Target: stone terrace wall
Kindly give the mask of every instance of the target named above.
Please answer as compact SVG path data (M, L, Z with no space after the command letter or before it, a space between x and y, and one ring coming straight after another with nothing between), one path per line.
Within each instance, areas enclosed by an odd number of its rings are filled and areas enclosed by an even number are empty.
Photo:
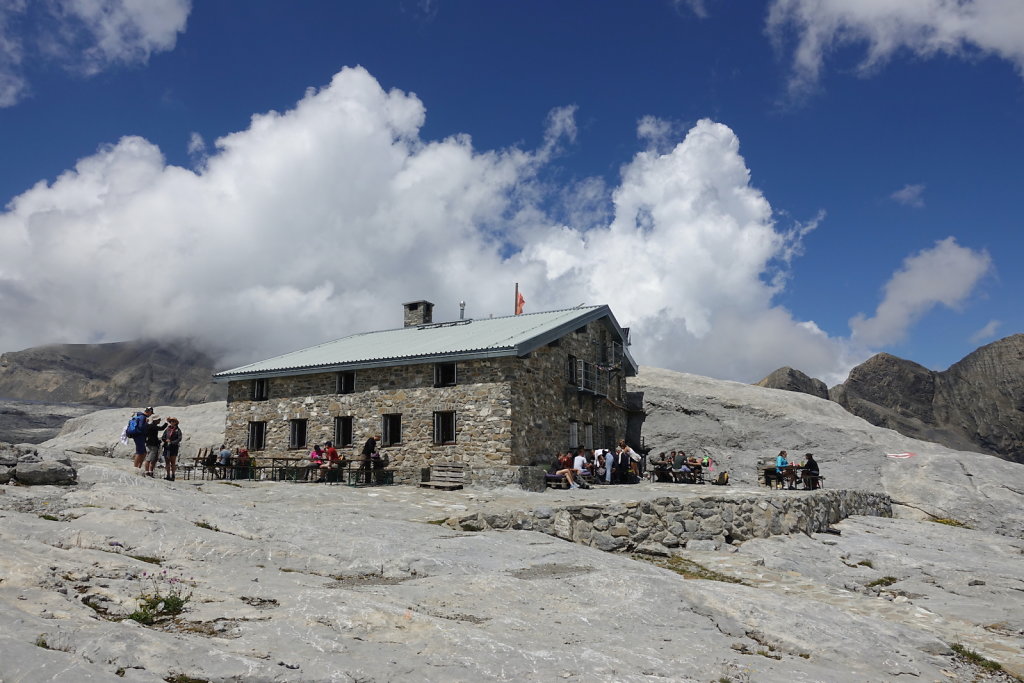
M494 513L481 512L448 519L445 524L460 530L512 529L533 530L606 551L633 551L664 555L683 547L700 550L716 549L727 543L784 534L823 532L831 525L852 515L892 517L891 500L885 494L863 491L829 489L800 495L748 493L706 495L689 501L669 496L640 502L571 505L559 508L550 507Z

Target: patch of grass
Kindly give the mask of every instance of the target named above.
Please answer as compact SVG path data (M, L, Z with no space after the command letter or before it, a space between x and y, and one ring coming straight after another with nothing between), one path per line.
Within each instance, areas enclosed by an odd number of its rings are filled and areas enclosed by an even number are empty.
M670 570L688 579L703 579L745 585L745 582L738 578L726 575L703 566L698 563L680 556L674 555L668 558L660 558L642 555L633 555L633 559L640 559Z
M35 642L36 646L46 650L52 649L48 643L47 638L45 634L40 634L37 638Z
M949 518L934 518L929 521L955 527L970 529L973 528L966 524L955 519Z
M209 683L208 679L203 679L191 677L185 674L177 673L179 674L173 674L163 679L168 683Z
M59 517L49 514L40 514L39 517L46 520L53 521L60 521Z
M982 668L992 671L1001 671L1003 667L997 662L988 659L976 652L958 643L955 643L950 646L953 651L969 662Z
M857 561L856 566L864 566L869 568L873 568L873 564L872 561L868 560L862 560L858 562Z
M781 660L783 658L779 655L775 655L768 650L762 649L757 651L756 650L756 654L769 658L777 660Z
M201 528L213 531L219 531L219 529L212 525L204 521L194 522L194 525Z
M447 520L443 518L441 519L433 520L429 520L425 523L435 525L443 525L445 524Z
M233 482L225 481L221 481L218 483L225 485L233 486L238 488L242 488L243 487L239 484Z
M161 558L149 556L139 555L127 555L130 557L137 560L147 563L159 565L164 561Z
M283 567L279 569L279 571L285 573L302 573L301 570L296 569L292 568Z
M889 576L884 576L867 584L866 583L867 587L886 587L894 584L899 580L897 577Z

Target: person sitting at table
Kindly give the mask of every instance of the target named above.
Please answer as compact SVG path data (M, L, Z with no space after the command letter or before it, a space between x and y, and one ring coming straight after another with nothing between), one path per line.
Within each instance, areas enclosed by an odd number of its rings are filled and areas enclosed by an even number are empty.
M580 488L575 482L574 477L575 470L571 467L563 467L564 462L562 453L557 453L548 470L548 477L564 477L570 486L570 490Z
M227 468L231 463L231 450L223 443L216 459L216 464L219 471L217 474L222 478L227 478L228 475Z
M247 449L243 447L238 449L235 458L235 478L249 478L252 474L251 470L252 460L250 455Z
M309 461L306 466L311 470L315 468L318 470L325 463L326 459L324 452L320 444L315 444L309 455Z
M776 459L776 472L788 485L789 490L795 488L796 477L794 469L790 464L788 460L788 454L786 450L781 450Z
M325 481L328 477L329 471L339 469L344 465L344 461L330 440L324 443L326 447L323 452L318 481Z
M702 470L702 463L701 459L694 456L688 456L686 460L686 465L689 472L688 476L690 483L697 483L697 476Z
M675 483L684 483L688 477L690 470L686 463L687 458L684 451L680 450L678 452L673 451L672 463L671 470Z
M594 453L594 458L595 474L599 480L603 480L606 474L607 460L606 456L607 452L607 449L597 449Z
M817 489L820 485L820 471L818 463L814 459L813 454L807 453L805 456L805 462L802 468L801 474L805 489Z

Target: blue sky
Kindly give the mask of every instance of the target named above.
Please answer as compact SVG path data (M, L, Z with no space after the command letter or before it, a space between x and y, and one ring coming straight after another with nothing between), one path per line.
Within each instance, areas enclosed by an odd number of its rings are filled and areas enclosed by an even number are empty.
M511 313L513 285L519 281L529 311L607 302L632 333L640 363L748 382L788 364L834 384L856 363L881 350L942 370L980 345L1023 330L1018 158L1024 150L1024 4L1000 0L852 3L835 0L589 2L233 2L54 0L48 3L7 3L0 11L0 194L0 352L52 342L100 342L148 336L198 338L232 365L356 332L399 325L402 301L429 298L438 317L457 317L460 299L477 318Z

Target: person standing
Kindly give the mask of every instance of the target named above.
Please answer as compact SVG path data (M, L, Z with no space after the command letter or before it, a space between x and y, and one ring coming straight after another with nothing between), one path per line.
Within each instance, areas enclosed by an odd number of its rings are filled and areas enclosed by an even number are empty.
M147 454L146 441L146 425L148 418L152 415L154 411L152 407L147 407L143 411L139 411L131 418L125 431L125 436L133 440L135 448L134 465L136 469L136 473L140 475L144 474L143 466L145 458Z
M179 450L183 435L177 418L171 417L167 419L167 424L162 437L166 470L165 479L171 481L175 481L177 459Z
M160 454L161 446L160 432L166 428L168 424L159 425L160 420L159 416L152 415L149 419L145 427L146 431L145 438L147 450L144 466L145 471L144 476L153 477L156 464Z
M380 439L380 435L376 434L367 439L362 449L360 457L360 471L362 474L364 484L370 484L370 475L371 461L374 455L378 450L377 444Z

